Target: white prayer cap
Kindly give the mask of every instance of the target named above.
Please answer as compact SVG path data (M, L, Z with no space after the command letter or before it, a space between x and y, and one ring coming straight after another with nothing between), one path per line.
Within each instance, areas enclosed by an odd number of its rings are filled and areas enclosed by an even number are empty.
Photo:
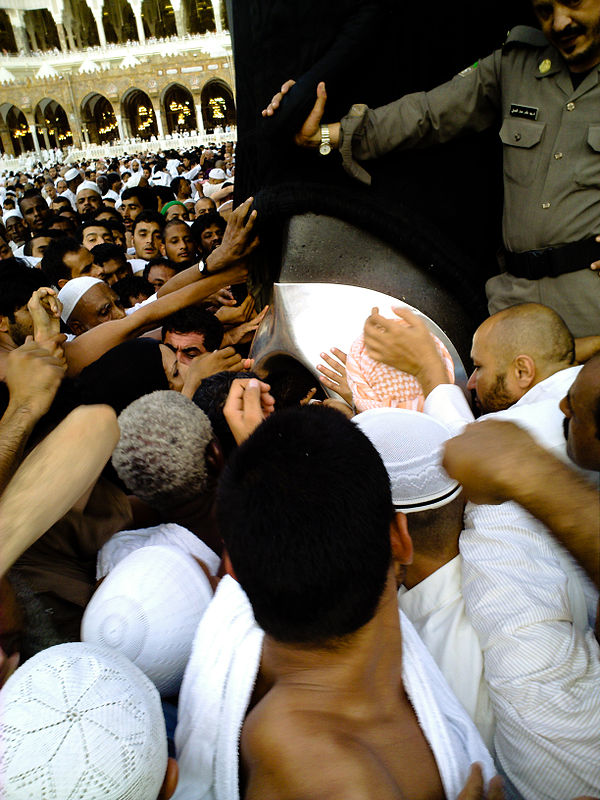
M76 192L77 197L80 193L80 192L87 189L92 190L101 196L101 191L96 182L90 181L85 180L78 186Z
M7 220L13 217L18 217L23 219L22 212L17 208L6 211L3 217L3 221L6 225Z
M219 168L213 168L209 173L209 179L221 180L225 180L227 176L223 170Z
M58 298L62 304L61 318L63 322L67 323L75 307L84 294L95 284L104 283L101 279L89 276L81 276L68 281L58 293Z
M64 176L65 181L69 182L75 180L80 174L79 170L73 167L66 172Z
M387 470L391 485L393 503L397 511L408 513L438 508L451 502L461 492L461 486L447 475L442 466L443 445L453 435L442 423L424 413L406 409L392 408L376 408L365 411L352 419L378 450Z
M82 621L81 636L83 641L93 642L114 648L126 656L150 678L163 696L168 697L177 693L190 655L197 626L214 593L205 573L196 561L178 548L159 545L140 548L123 559L107 576L97 590L86 608Z
M103 195L103 199L111 199L116 203L119 199L120 201L120 194L111 189L110 189Z
M166 773L168 755L165 723L159 695L154 686L143 673L121 654L108 648L78 642L58 645L44 650L29 660L12 675L0 693L0 783L3 800L83 798L87 800L154 800L158 795Z

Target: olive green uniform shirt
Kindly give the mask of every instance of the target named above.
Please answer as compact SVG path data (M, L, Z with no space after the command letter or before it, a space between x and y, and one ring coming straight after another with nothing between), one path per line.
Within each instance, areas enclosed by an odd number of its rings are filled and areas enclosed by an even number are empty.
M506 248L514 253L574 242L600 234L600 65L594 68L574 90L567 66L558 52L538 30L521 26L512 31L504 47L431 91L409 94L388 105L373 110L355 105L341 123L340 149L346 170L363 182L371 182L368 173L355 161L376 158L396 148L423 147L447 141L466 132L477 132L497 124L503 147L504 191L503 235Z

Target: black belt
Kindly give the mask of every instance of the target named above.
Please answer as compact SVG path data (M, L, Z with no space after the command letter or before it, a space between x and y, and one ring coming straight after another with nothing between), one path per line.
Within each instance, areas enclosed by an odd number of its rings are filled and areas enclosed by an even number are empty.
M517 277L535 280L545 277L556 277L562 274L573 272L588 268L592 262L600 260L600 243L596 242L595 237L555 248L551 247L540 250L534 250L521 253L504 252L504 262L506 271Z

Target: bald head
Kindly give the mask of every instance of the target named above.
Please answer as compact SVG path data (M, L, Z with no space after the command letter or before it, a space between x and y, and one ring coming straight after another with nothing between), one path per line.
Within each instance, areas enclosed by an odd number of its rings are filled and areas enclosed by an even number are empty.
M553 309L533 302L510 307L491 316L481 325L479 330L486 328L489 342L500 362L508 366L519 354L527 354L534 360L538 371L542 374L540 381L559 370L574 364L574 339L561 317Z
M476 392L479 406L486 413L505 409L515 403L533 386L574 363L574 340L561 317L548 307L538 304L531 303L510 307L495 314L483 322L474 335L471 355L475 368L467 386Z

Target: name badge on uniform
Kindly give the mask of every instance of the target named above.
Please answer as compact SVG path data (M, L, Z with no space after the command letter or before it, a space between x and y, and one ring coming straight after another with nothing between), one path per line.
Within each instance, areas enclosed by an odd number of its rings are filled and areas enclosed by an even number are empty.
M535 107L523 106L524 105L511 104L510 109L510 116L535 120L537 119L539 109Z

